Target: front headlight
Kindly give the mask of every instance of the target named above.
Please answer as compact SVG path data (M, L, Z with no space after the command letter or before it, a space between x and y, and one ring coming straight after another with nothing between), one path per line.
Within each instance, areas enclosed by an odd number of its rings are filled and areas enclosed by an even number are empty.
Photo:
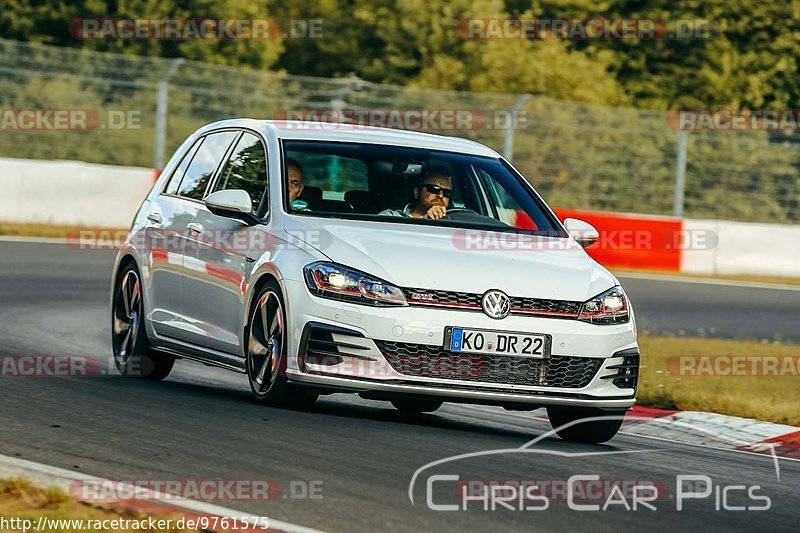
M588 322L599 324L611 324L624 323L629 320L629 314L627 298L623 290L620 286L616 286L587 301L582 305L580 314L578 319Z
M408 306L407 302L401 289L384 281L357 270L330 262L317 262L307 265L304 269L305 281L312 294L326 298L366 305L379 306Z

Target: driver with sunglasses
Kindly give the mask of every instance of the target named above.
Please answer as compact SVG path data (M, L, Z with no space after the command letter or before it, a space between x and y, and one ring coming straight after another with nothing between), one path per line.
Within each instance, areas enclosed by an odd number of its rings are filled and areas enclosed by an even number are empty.
M379 213L379 215L399 216L417 218L425 218L438 220L445 216L449 205L452 192L452 179L443 168L437 167L428 170L418 184L413 187L413 202L406 205L403 210L387 209Z

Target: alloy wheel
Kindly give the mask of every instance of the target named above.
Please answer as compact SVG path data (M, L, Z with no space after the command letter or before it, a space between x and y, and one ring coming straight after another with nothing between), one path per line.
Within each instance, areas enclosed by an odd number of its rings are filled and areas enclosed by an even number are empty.
M141 284L137 273L131 269L125 273L119 285L114 307L113 324L114 354L119 364L124 365L128 363L135 349L141 316Z
M248 371L253 391L258 395L264 395L268 393L277 379L284 352L284 317L281 302L277 294L271 290L267 290L261 297L255 307L250 326L248 348Z

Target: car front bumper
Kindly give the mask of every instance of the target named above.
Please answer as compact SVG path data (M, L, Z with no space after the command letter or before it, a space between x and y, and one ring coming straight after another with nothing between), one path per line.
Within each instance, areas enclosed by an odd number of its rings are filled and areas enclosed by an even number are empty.
M286 375L293 382L330 391L358 392L367 397L388 398L400 396L433 397L447 401L492 404L523 408L550 405L579 406L612 409L628 408L634 404L639 355L633 319L625 324L597 325L567 319L515 316L496 321L479 312L419 307L368 307L311 296L303 281L283 280L290 334ZM503 356L452 355L444 347L446 328L451 326L550 335L550 357L544 361ZM625 371L630 379L618 378Z

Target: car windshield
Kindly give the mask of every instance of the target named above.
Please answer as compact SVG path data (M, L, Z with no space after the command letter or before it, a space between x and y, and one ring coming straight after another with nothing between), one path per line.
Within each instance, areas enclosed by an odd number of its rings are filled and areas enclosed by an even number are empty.
M522 231L557 237L566 236L550 211L523 182L523 178L498 158L415 148L357 143L309 141L284 141L286 194L284 199L287 212L305 216L344 218L414 224L424 224L487 229L503 231Z

